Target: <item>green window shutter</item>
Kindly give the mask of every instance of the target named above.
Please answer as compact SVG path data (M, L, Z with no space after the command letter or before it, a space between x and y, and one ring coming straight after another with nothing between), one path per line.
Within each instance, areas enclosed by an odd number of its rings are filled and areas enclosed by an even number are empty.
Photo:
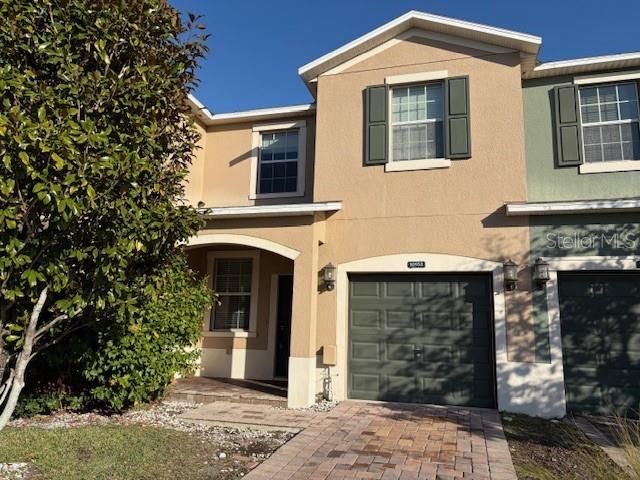
M388 89L387 85L378 85L366 87L365 100L365 152L364 165L378 165L387 163L388 121Z
M445 112L445 147L446 157L450 159L466 159L471 157L470 119L469 102L469 76L460 76L446 79Z
M581 132L580 115L578 98L579 92L577 85L567 85L554 87L555 110L557 166L575 166L582 164Z

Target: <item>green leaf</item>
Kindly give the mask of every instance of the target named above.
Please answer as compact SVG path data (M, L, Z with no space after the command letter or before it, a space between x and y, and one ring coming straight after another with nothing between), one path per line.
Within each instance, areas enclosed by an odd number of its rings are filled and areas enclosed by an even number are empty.
M22 151L21 150L18 154L18 158L22 161L23 164L28 165L29 161L29 158L26 152Z
M39 277L38 272L35 271L30 269L24 272L21 276L21 278L25 279L28 283L30 287L34 287L37 285L38 275Z
M52 160L53 158L55 170L60 170L64 167L65 161L64 163L64 159L54 152L51 155Z

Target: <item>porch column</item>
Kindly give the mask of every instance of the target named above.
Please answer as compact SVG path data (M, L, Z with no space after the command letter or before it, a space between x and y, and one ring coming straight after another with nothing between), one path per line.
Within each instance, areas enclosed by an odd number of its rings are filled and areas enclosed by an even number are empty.
M288 408L305 408L315 403L317 390L316 373L316 329L318 285L318 250L317 225L312 223L309 227L309 238L308 247L301 252L294 262L293 292L291 330L291 342L289 362L288 387Z

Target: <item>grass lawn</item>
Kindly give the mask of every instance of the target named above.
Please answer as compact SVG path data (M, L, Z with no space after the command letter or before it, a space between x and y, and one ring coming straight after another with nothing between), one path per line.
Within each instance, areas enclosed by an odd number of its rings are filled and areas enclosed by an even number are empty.
M566 422L557 422L520 415L507 414L502 416L504 429L517 475L519 480L561 480L576 479L615 480L628 478L606 455L603 451L574 426Z
M216 446L204 441L202 436L168 429L129 425L105 425L71 428L44 429L40 428L7 428L0 433L0 462L30 462L36 470L34 479L66 480L107 479L111 480L148 479L160 480L181 478L198 479L222 479L226 480L240 478L242 473L248 471L244 465L246 458L232 457L218 460Z

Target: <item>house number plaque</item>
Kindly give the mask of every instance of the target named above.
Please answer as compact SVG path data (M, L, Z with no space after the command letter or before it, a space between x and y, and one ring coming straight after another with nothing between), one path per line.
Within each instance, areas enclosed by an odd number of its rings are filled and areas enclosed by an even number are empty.
M407 263L407 268L411 269L426 268L426 262L424 261L410 261L408 262Z

